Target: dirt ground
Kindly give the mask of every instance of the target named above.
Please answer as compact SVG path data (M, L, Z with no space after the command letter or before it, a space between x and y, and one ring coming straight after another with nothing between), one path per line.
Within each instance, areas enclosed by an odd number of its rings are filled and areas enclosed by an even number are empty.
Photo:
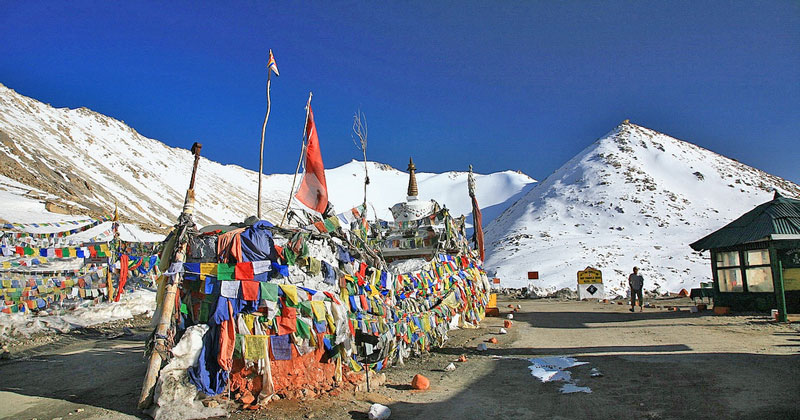
M690 313L688 299L654 300L655 308L645 308L644 313L630 313L626 305L554 300L517 300L500 298L501 318L487 318L480 328L452 331L445 346L419 358L413 358L404 366L385 369L386 384L365 392L344 389L339 396L303 401L278 401L259 411L233 411L232 419L365 419L371 403L386 404L392 411L391 419L429 418L434 419L528 418L557 419L598 418L638 419L735 418L800 418L800 405L794 400L800 393L800 324L777 324L764 315L715 316L709 311ZM0 361L0 418L23 419L112 419L145 418L135 407L145 369L142 344L147 335L146 320L139 319L125 335L117 326L73 332L41 345L23 346L12 352L11 359ZM588 364L569 368L577 385L590 388L592 393L561 394L561 382L542 383L529 372L530 357L566 355ZM507 304L522 305L506 335L497 334L509 309ZM426 391L411 391L410 380L417 372L429 377L432 388ZM450 373L443 368L463 353L469 359ZM494 336L499 341L480 353L475 346ZM669 311L665 306L680 306L683 311ZM590 376L598 370L603 376Z

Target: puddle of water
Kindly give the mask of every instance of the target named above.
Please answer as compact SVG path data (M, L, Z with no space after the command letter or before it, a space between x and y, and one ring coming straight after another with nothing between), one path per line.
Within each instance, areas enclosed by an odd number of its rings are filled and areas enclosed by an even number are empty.
M532 375L544 383L557 381L566 383L561 387L560 392L565 393L574 393L578 392L591 393L590 387L579 387L572 378L570 372L566 370L572 367L587 364L589 362L582 362L578 361L574 358L562 356L553 356L555 357L532 358L527 360L532 364L529 367Z

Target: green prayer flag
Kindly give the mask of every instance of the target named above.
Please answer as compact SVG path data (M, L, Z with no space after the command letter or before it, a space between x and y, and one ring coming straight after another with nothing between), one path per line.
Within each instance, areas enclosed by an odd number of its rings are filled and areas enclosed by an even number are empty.
M189 310L188 312L188 307L185 303L181 303L180 310L180 312L183 314L187 314L188 316Z
M261 299L274 302L278 302L278 285L274 283L260 282Z
M30 247L25 247L24 250L24 255L33 255L33 249Z
M219 263L217 267L217 280L234 280L234 272L236 264Z
M329 218L324 220L324 224L327 231L330 232L334 231L336 228L333 221Z
M312 311L311 302L309 301L305 301L301 302L299 307L301 311L301 315L305 316L306 317L311 317L312 315Z
M210 304L204 301L201 305L200 307L199 318L199 322L202 323L207 323L208 321L209 316Z
M308 339L311 337L310 326L305 323L301 319L297 318L296 321L297 326L297 330L296 332L301 338Z
M286 264L289 265L295 265L296 263L296 256L294 252L287 246L284 250L284 255L286 260Z
M235 345L234 349L233 358L243 358L243 347L245 339L244 335L242 334L235 334Z

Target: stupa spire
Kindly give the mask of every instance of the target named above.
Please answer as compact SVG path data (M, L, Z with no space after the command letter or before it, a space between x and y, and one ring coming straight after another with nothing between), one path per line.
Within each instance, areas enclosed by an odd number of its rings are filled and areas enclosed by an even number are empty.
M408 186L407 195L409 199L416 199L418 193L418 189L416 180L415 173L416 168L411 157L410 158L408 167L409 175L409 182Z

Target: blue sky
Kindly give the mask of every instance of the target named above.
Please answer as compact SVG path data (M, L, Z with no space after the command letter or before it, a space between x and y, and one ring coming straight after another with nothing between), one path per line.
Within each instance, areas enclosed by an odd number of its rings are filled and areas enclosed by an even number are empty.
M471 162L480 173L518 169L540 180L624 119L694 143L747 164L799 183L800 83L800 3L793 1L650 1L268 2L71 2L0 1L0 82L23 94L59 107L86 107L125 121L140 133L184 149L200 140L205 157L257 170L260 133L264 115L267 51L273 48L281 76L272 82L272 108L265 144L265 173L292 173L299 155L306 97L311 90L325 166L333 168L361 155L351 140L352 113L361 108L369 123L368 158L404 169L411 154L420 171L466 170Z

